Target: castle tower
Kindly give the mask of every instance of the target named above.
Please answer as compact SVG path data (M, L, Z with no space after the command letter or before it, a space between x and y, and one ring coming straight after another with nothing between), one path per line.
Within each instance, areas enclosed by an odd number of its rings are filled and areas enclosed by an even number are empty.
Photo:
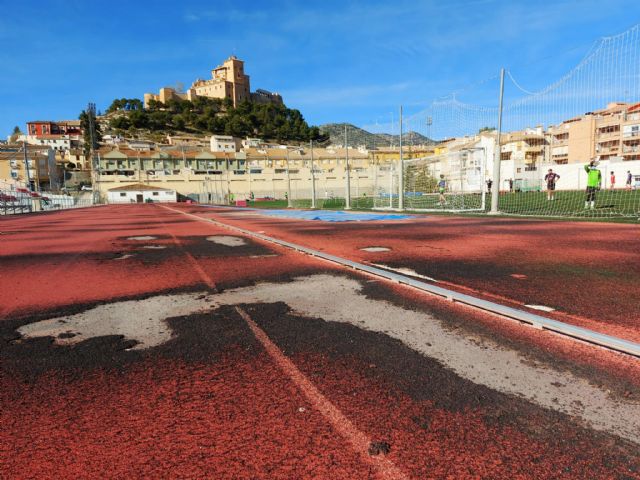
M250 99L250 77L244 73L244 62L236 57L231 56L220 66L211 71L212 79L219 80L227 82L228 93L235 107L241 102Z

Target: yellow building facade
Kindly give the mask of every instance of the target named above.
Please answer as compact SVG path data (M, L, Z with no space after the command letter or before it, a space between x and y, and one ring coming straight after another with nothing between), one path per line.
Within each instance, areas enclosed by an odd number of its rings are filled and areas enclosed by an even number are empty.
M27 161L25 162L24 146L16 146L10 146L0 149L0 183L2 183L4 188L8 186L27 188L34 190L56 190L59 186L60 181L58 168L56 164L55 155L53 150L27 146Z

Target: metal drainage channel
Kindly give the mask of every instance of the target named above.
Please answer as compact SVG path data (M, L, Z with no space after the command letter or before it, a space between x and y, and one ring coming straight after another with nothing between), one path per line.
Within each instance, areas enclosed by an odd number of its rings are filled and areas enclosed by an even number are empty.
M518 309L498 304L469 295L426 283L406 276L339 257L245 229L170 208L164 208L193 217L205 222L210 222L221 227L236 231L261 240L279 245L329 261L393 281L400 284L404 284L449 300L478 308L482 310L520 321L539 329L545 329L553 332L634 356L640 358L640 344L555 320Z

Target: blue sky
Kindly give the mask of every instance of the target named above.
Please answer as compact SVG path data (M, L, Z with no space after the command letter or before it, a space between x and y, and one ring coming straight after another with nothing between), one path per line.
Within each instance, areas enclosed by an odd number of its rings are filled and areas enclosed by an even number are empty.
M93 1L72 0L27 2L0 0L0 136L5 138L16 124L24 129L28 119L74 119L90 100L104 111L114 97L142 97L143 93L180 82L187 86L197 77L209 78L209 71L232 53L245 61L252 87L281 92L288 107L298 108L311 124L344 121L382 131L390 129L392 111L396 121L398 105L403 104L408 114L423 109L434 99L486 79L494 80L501 66L507 66L524 88L534 90L553 82L577 63L599 37L617 34L640 22L640 4L635 0L537 1L472 0L434 1L407 0L355 2L327 0L322 2L292 1Z

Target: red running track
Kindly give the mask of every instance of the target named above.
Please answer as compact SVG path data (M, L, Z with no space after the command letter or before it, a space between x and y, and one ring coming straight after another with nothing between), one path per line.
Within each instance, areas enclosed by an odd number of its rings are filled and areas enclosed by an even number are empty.
M0 478L178 477L183 478L385 478L378 464L389 464L407 478L640 478L640 456L635 446L607 434L593 432L562 415L462 379L436 361L419 355L392 338L351 326L300 316L281 303L242 305L243 309L292 365L372 445L365 453L350 440L344 429L336 425L255 335L238 311L230 306L167 320L175 335L168 342L148 350L129 350L133 343L115 335L90 339L72 346L55 346L50 338L21 340L15 329L36 320L78 312L99 304L185 291L219 291L266 281L288 282L294 276L341 270L297 253L252 241L237 249L222 248L207 241L206 236L230 233L151 205L107 207L0 220L0 306ZM430 299L416 299L413 292L403 300L432 310L433 315L474 316ZM558 352L584 349L557 338L553 346ZM602 354L599 365L611 368L621 357ZM129 240L129 236L155 236L150 240ZM167 247L163 249L144 249L147 244ZM404 294L390 289L384 295Z
M432 216L417 216L405 221L371 222L329 222L296 220L255 215L256 211L181 207L190 212L254 231L262 231L271 236L360 262L386 265L393 268L408 268L424 276L436 279L443 286L514 306L539 305L555 308L555 312L543 314L560 320L640 343L640 227L636 225L586 222L566 222L523 219L475 218ZM388 247L388 252L366 252L361 249L373 246Z

